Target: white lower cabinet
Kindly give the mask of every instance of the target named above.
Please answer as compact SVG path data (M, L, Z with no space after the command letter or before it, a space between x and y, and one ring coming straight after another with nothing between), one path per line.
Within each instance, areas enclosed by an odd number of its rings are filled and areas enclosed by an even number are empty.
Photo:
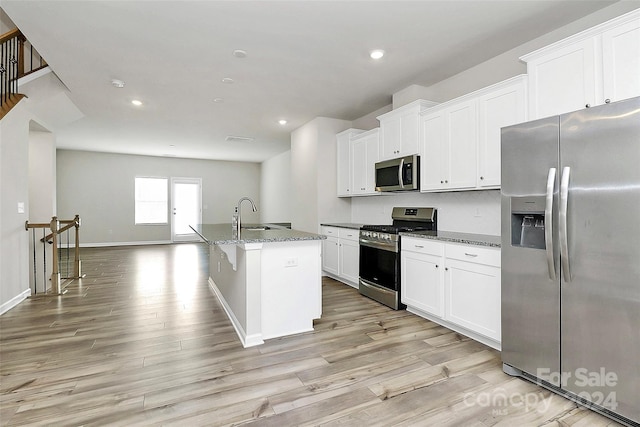
M339 245L338 238L330 237L328 236L326 240L323 240L322 249L322 267L325 272L337 275L339 270Z
M359 273L359 230L346 228L323 226L321 232L328 237L323 242L323 270L327 275L353 287L358 287Z
M402 237L401 270L402 301L407 305L409 311L427 318L471 337L495 348L500 348L501 332L501 296L500 249L471 245L447 243L427 239Z
M437 242L431 242L424 239L412 239L402 238L403 248L401 258L401 301L408 306L414 307L438 317L444 317L444 244Z

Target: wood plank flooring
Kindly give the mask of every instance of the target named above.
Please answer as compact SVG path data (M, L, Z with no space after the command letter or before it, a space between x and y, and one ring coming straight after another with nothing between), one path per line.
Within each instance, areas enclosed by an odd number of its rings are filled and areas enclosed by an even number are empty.
M173 245L81 249L85 278L71 283L62 297L40 296L29 299L0 317L0 425L85 425L186 425L191 426L244 425L273 426L323 425L330 426L612 426L618 424L521 379L502 374L499 352L405 311L393 311L358 294L356 290L330 279L323 280L323 315L311 333L267 341L263 346L243 349L220 304L207 285L207 247L203 244Z

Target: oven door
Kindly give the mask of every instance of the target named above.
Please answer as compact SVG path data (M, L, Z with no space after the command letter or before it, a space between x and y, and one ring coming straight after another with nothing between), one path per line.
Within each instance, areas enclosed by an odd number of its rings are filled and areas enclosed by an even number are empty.
M359 267L360 279L367 283L396 292L399 287L399 268L397 244L385 244L369 243L364 239L360 239L360 254Z

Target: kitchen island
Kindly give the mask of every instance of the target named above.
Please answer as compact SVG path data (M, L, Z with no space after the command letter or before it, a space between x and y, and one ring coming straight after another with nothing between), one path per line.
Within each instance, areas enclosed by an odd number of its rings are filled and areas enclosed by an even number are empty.
M245 226L238 235L230 224L199 224L191 227L209 246L209 285L220 300L244 347L260 345L264 340L313 330L313 320L321 317L322 308L321 273L321 241L325 236L290 229L269 224Z

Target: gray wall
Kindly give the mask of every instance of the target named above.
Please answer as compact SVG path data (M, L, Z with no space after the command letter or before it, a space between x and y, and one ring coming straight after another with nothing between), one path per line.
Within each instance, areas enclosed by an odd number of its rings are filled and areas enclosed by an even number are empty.
M260 216L262 222L291 222L292 215L291 206L291 152L290 150L264 161L261 165L261 188L260 193L261 197Z
M31 116L26 107L27 100L23 100L6 115L0 122L0 274L0 313L10 309L22 299L29 295L29 251L28 234L25 230L25 221L29 219L28 166L29 126ZM25 213L18 213L18 203L24 203Z
M202 221L206 223L230 223L233 210L241 196L251 197L260 208L260 164L256 163L184 159L63 150L57 150L57 205L59 218L72 218L76 213L81 216L82 224L80 237L82 245L126 244L136 242L167 242L171 240L171 225L134 225L134 180L137 176L202 178L202 202L203 206ZM244 203L243 222L259 222L259 213L253 213Z

